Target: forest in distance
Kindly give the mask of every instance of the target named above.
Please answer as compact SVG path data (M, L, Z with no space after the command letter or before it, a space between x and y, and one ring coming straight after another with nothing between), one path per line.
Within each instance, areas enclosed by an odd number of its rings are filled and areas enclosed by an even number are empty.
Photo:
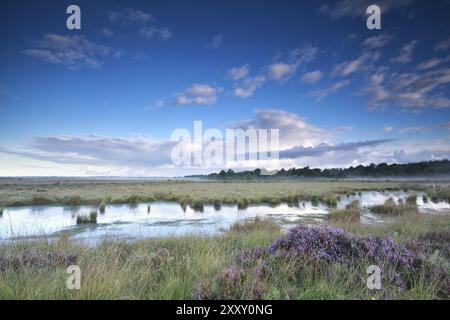
M307 167L299 168L282 169L270 174L265 174L263 169L258 168L254 170L236 172L231 169L222 170L218 173L212 173L208 175L195 175L187 177L198 177L216 179L246 179L259 178L263 179L280 178L294 178L298 177L319 178L345 178L370 177L374 178L381 177L417 177L421 176L428 177L444 177L450 174L450 160L445 159L443 160L424 161L401 164L394 163L392 164L383 163L377 164L372 164L365 166L361 165L353 167L324 169Z

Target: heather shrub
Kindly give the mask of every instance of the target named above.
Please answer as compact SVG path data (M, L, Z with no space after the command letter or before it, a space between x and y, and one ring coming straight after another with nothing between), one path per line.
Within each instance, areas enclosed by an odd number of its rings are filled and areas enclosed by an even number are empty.
M414 241L411 241L407 244L416 251L428 254L432 254L434 252L438 251L442 254L448 259L450 259L450 246L449 248L450 241L450 231L433 231L421 235L417 237Z
M206 279L199 282L199 284L194 287L193 298L202 300L213 299L232 299L230 300L244 299L257 300L264 299L269 287L263 266L257 266L252 269L245 268L234 264L229 267L227 267L220 271L218 275L211 279Z
M365 237L358 237L341 229L317 225L300 225L291 229L284 235L267 247L258 247L245 251L238 255L237 260L240 265L249 268L254 268L254 264L263 265L264 269L256 269L254 276L259 275L260 278L264 278L271 273L279 274L280 270L285 270L292 279L308 278L309 279L328 277L335 280L341 278L336 276L336 270L343 274L357 285L365 279L365 268L372 264L377 265L382 268L386 284L399 291L404 290L411 285L414 273L421 265L421 258L412 251L389 238ZM340 264L344 268L339 268Z
M302 256L308 256L318 260L324 260L327 262L333 262L349 264L354 262L355 259L367 257L375 263L380 263L388 262L396 267L405 267L413 270L418 261L417 257L411 251L395 242L391 238L359 237L355 236L341 229L317 225L300 225L291 230L285 235L278 239L268 247L269 253L273 253L279 250L290 252Z

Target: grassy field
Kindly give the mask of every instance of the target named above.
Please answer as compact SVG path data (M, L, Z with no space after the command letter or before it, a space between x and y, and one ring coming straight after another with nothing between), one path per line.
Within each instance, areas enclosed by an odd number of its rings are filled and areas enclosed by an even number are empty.
M277 204L281 202L292 202L298 200L319 200L329 203L333 203L339 195L366 190L379 190L413 188L418 189L424 189L429 187L425 183L385 182L324 181L258 182L208 182L174 181L143 182L135 181L64 180L58 181L41 181L0 179L0 207L39 204L67 204L72 205L110 203L133 203L142 201L161 200L175 201L188 204L197 203L240 203L244 205L248 203L268 203ZM430 190L436 198L449 197L450 193L448 186L442 190Z
M241 299L449 299L450 288L449 277L450 219L448 215L429 215L413 214L396 218L394 223L372 226L355 223L336 223L329 226L345 229L358 237L375 236L384 239L391 236L405 250L410 250L419 261L414 267L402 266L386 257L380 262L382 270L382 290L369 290L366 286L366 269L378 256L367 253L350 262L331 262L319 259L314 255L298 255L283 251L260 254L256 253L272 244L282 233L278 225L259 219L245 224L235 225L221 235L214 237L187 236L176 238L147 239L133 243L106 241L95 248L76 243L65 237L51 243L46 241L18 242L0 247L0 299L216 299L220 298ZM68 290L65 285L67 277L66 267L71 264L78 264L82 272L81 290ZM335 250L349 250L344 246ZM344 251L339 254L348 254Z
M68 234L56 240L15 241L0 245L0 299L448 299L450 294L450 214L422 214L405 203L386 203L379 208L393 219L388 223L365 225L360 223L358 202L353 202L343 210L332 210L327 220L313 225L300 225L285 233L280 226L270 221L257 219L248 223L235 225L218 236L189 236L156 238L129 242L108 239L95 247L72 240ZM340 196L366 190L405 189L425 190L429 201L449 198L448 184L435 187L419 183L329 181L325 182L185 182L53 181L41 182L10 180L2 180L0 184L0 206L35 204L73 204L96 203L103 206L107 203L134 202L160 199L189 203L237 203L241 205L261 202L276 203L306 199L330 202ZM366 268L374 263L382 269L382 290L371 290L366 287ZM82 273L81 290L68 290L66 267L74 264L78 265Z

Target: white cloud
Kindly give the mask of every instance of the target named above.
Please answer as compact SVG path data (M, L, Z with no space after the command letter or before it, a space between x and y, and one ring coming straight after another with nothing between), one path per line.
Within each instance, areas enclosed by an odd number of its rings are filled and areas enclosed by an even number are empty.
M333 19L343 18L347 17L354 18L360 17L365 18L367 17L366 10L368 6L374 4L372 0L341 0L343 1L334 2L334 6L329 4L325 4L320 7L319 12L330 17ZM396 9L405 7L412 3L412 0L382 0L375 3L380 6L382 13L387 13Z
M446 95L447 90L450 83L450 68L439 68L425 71L421 73L417 72L395 73L380 72L371 76L369 84L366 85L365 91L368 96L368 105L370 109L383 109L390 106L395 106L412 111L421 111L427 108L435 108L439 109L446 108L450 108L450 100Z
M48 63L59 64L63 65L71 69L77 69L84 66L85 67L93 69L100 69L103 63L102 59L108 57L118 58L121 56L121 52L106 46L94 43L88 40L85 36L72 35L45 34L42 39L38 41L35 48L23 50L24 54L33 58L41 60Z
M316 126L310 124L296 114L282 110L276 109L256 109L254 118L250 120L239 121L232 126L235 128L241 128L245 130L252 128L253 129L279 129L280 141L280 150L291 148L297 146L308 147L312 147L325 142L331 137L330 133Z
M107 11L107 16L111 22L120 24L128 29L132 28L136 30L135 32L142 37L149 39L154 37L158 37L164 41L172 37L173 33L169 28L165 27L155 26L154 24L155 20L151 13L140 10L139 9L127 8L127 9L116 11Z
M193 84L181 93L177 95L177 96L174 102L177 105L211 105L217 102L217 93L222 92L222 88L214 87L209 85L203 84Z
M177 143L172 141L159 141L143 136L139 136L130 139L109 137L94 135L87 136L63 136L35 137L31 145L25 149L13 151L1 150L1 151L35 159L63 164L78 164L104 166L134 166L138 167L159 166L170 162L170 150Z
M228 75L231 79L235 80L233 92L234 97L247 98L252 96L256 90L268 82L273 81L280 83L287 81L294 76L296 72L310 62L315 59L318 51L318 48L309 44L307 44L289 51L284 59L282 59L282 54L279 52L273 60L277 61L263 68L264 72L254 76L249 76L249 70L247 65L238 68L234 68L228 71Z
M314 71L308 72L304 74L303 73L302 79L301 77L302 82L306 83L313 84L320 80L322 77L322 73L320 70L316 70Z
M346 143L342 143L334 145L327 143L323 143L313 147L305 147L299 146L286 150L280 151L280 158L294 158L327 156L332 156L338 152L341 153L353 152L357 151L362 148L370 147L374 147L386 143L393 141L385 138L381 140L373 140L352 142Z
M450 47L450 35L449 37L440 42L435 46L434 50L437 51L441 51L448 50Z
M378 49L388 44L392 38L393 37L387 34L380 34L382 35L374 36L370 37L366 39L365 40L362 45L367 49Z
M399 131L400 134L409 134L423 132L427 132L432 130L433 128L428 127L423 125L419 126L411 127L408 127L404 128Z
M400 64L404 64L410 62L412 59L412 55L418 41L414 40L407 44L400 50L400 54L397 56L391 59L391 62Z
M435 125L428 126L426 125L417 125L419 126L406 127L398 131L401 134L423 133L429 132L434 130L445 129L450 129L450 122L445 122Z
M108 17L111 22L119 22L126 26L133 25L145 25L155 20L151 14L137 9L129 8L122 11L108 11L107 14Z
M278 61L273 63L267 67L267 75L268 79L276 81L282 81L289 80L296 72L299 68L304 66L315 59L318 51L318 48L309 44L294 49L289 52L286 61Z
M143 37L147 38L151 38L155 36L157 36L163 40L167 40L172 36L172 32L167 28L158 28L151 26L146 26L148 27L143 27L139 29L138 33Z
M239 80L245 77L249 74L249 68L248 64L246 64L240 67L234 67L229 70L227 74L230 79L235 81L238 80Z
M314 60L316 58L319 48L310 44L306 44L301 47L296 48L290 51L288 59L294 64L298 66L303 66Z
M364 52L359 58L349 61L347 60L339 64L332 70L331 74L334 76L339 76L343 77L367 68L370 67L373 62L379 59L381 53L377 52Z
M438 58L433 58L429 60L421 63L417 65L417 69L422 70L430 69L435 67L439 65L442 61L442 59Z
M288 78L292 76L296 69L296 66L285 63L273 63L275 64L271 64L268 68L268 74L270 79L278 81L284 79Z
M265 77L261 76L256 76L254 77L250 77L245 79L237 85L235 85L235 87L233 91L233 93L236 97L245 98L251 97L254 93L256 89L262 86L267 80Z
M172 164L171 155L172 148L179 142L167 140L157 140L141 135L131 138L111 137L95 135L86 136L59 136L35 137L30 144L21 148L11 149L0 148L0 175L98 175L139 176L162 175L168 176L189 174L191 169L177 167ZM450 146L445 139L425 140L392 140L388 139L334 143L335 134L309 123L297 114L277 109L256 109L253 119L236 122L232 127L244 129L279 129L280 139L280 161L277 167L307 166L324 168L384 162L406 162L450 158ZM264 164L246 161L237 164L233 168L271 167L271 163ZM205 165L198 169L198 173L224 169ZM210 90L198 88L199 92L204 93ZM442 128L449 127L448 123L442 123Z
M309 93L310 96L314 97L316 101L319 101L328 96L337 92L343 88L349 85L351 83L347 80L342 80L324 89L316 90Z

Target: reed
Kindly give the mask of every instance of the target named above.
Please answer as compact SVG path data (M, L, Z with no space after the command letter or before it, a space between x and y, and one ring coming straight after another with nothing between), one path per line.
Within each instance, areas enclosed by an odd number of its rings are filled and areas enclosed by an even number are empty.
M96 224L97 222L97 211L91 211L89 215L78 215L76 219L76 221L77 225L84 224Z

